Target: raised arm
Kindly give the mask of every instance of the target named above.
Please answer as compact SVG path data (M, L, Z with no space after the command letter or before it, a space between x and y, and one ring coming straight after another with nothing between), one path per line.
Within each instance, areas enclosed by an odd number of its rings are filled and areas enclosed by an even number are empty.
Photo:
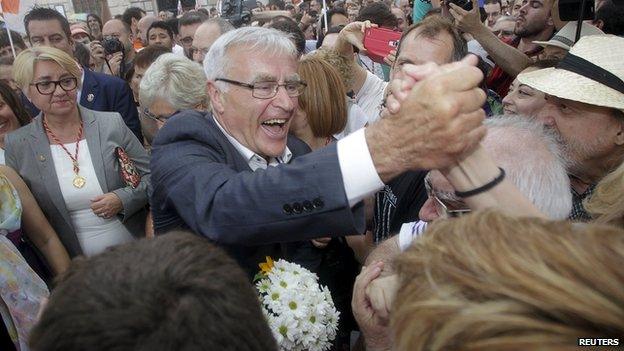
M452 3L450 4L449 12L453 17L459 29L472 35L483 47L492 58L496 64L502 68L506 73L513 77L517 76L521 71L531 64L531 59L525 54L519 50L503 42L486 26L481 22L479 13L478 0L472 0L473 4L473 10L467 11Z

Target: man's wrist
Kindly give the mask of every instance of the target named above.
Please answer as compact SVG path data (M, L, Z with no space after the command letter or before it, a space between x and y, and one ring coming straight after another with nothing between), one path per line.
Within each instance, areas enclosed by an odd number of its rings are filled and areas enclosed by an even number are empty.
M393 133L388 132L391 128L387 119L383 119L365 129L365 136L373 164L382 182L387 183L400 174L407 170L402 167L403 163L397 153L398 148L393 146L392 139Z

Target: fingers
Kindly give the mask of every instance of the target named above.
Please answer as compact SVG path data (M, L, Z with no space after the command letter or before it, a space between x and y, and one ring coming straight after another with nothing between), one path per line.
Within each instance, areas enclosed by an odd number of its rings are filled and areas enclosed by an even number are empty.
M456 68L452 67L440 67L446 72L430 77L434 79L437 85L449 91L456 91L456 92L469 90L478 86L483 79L483 73L477 68L473 66L460 65Z
M472 0L472 10L470 11L474 12L478 12L479 11L479 7L478 0Z
M376 279L380 274L383 266L383 262L376 262L367 267L363 267L361 273L357 277L354 286L352 305L355 307L356 304L360 306L366 304L366 293L365 295L366 288L372 280Z
M486 95L484 91L480 88L474 88L467 91L456 93L455 97L455 101L459 106L459 113L469 113L479 109L482 107L486 100Z

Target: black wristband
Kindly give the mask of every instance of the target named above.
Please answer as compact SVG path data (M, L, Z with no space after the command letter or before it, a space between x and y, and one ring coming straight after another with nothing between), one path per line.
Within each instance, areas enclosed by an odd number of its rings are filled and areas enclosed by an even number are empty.
M501 182L505 177L506 173L505 173L504 169L499 167L500 173L497 177L490 182L478 188L472 190L466 191L455 191L455 195L458 197L463 198L471 197L487 191L491 189Z

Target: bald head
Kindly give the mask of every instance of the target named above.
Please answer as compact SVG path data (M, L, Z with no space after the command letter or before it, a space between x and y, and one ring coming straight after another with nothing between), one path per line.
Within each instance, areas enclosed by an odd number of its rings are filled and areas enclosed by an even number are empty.
M158 20L158 18L154 16L149 15L142 18L138 21L137 28L137 35L145 47L146 44L147 46L147 32L149 28L152 24Z
M214 42L224 33L235 28L226 20L222 18L213 18L201 24L196 30L192 45L193 51L193 60L198 63L202 64L205 56Z

